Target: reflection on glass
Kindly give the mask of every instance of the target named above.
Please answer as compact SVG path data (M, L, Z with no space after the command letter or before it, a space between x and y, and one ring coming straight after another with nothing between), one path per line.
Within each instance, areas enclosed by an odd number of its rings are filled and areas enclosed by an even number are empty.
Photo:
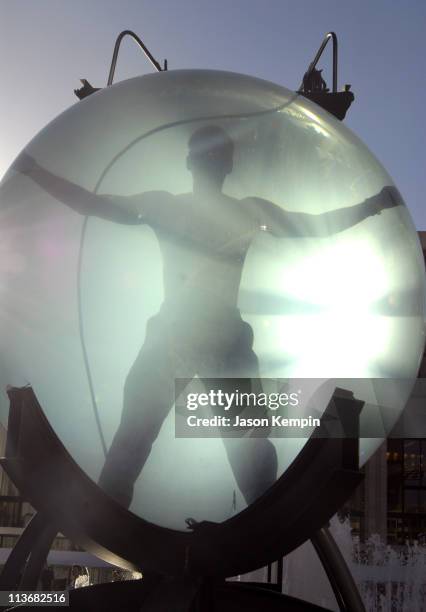
M180 378L209 380L227 378L227 387L259 391L259 377L394 377L414 378L422 349L424 295L421 253L409 216L388 174L353 135L324 111L279 86L239 75L209 71L179 71L132 79L101 92L70 109L41 132L21 154L1 185L0 196L4 261L0 270L2 321L2 336L12 349L2 358L1 383L16 384L31 383L51 423L82 467L116 499L150 521L182 529L186 518L223 520L260 496L290 464L306 441L261 438L192 440L175 440L173 428L174 380ZM83 334L108 452L105 459L95 421L80 343ZM396 419L405 401L404 393L385 399L391 423ZM376 439L363 442L363 462L377 445ZM91 217L81 241L83 216Z

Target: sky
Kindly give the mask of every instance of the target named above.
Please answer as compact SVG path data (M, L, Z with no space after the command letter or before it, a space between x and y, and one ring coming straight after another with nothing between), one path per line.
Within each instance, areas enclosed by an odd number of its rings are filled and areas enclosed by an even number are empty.
M82 76L98 87L106 84L115 38L122 29L134 29L158 60L168 59L170 69L193 68L221 69L248 74L272 81L296 90L326 31L336 31L339 41L339 89L349 82L356 97L345 122L367 145L388 171L401 191L418 229L426 229L425 191L426 187L426 124L425 120L426 78L426 3L422 0L361 0L354 2L334 0L0 0L0 55L1 77L0 106L0 178L16 156L40 129L69 106L78 102L73 92ZM151 67L131 40L123 42L116 73L116 81L152 71ZM331 45L320 64L327 82L331 87Z

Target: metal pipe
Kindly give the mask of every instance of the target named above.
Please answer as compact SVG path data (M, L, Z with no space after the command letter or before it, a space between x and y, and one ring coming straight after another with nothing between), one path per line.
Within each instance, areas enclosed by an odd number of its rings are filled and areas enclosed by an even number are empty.
M311 537L311 541L315 549L328 577L339 607L341 612L366 612L364 605L353 577L335 541L328 528L325 527L318 531Z
M122 41L125 36L130 36L139 46L141 48L145 55L157 71L167 70L167 60L165 60L163 69L161 66L155 59L139 37L132 31L128 30L123 30L118 36L115 43L111 65L108 78L107 85L108 86L112 85L114 77L117 60L120 47Z

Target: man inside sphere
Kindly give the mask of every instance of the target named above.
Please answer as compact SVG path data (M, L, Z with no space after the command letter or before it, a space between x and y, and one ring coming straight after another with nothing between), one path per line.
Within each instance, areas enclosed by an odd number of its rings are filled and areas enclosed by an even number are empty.
M264 199L251 197L240 200L225 195L222 190L226 176L232 172L234 143L221 126L209 125L198 129L190 136L187 166L193 177L193 189L190 193L173 195L165 191L151 191L132 196L98 195L51 173L24 152L15 163L15 168L30 177L53 197L81 213L128 225L147 224L153 229L158 239L163 261L164 300L158 313L148 320L144 344L126 379L121 422L107 455L98 484L125 507L131 505L134 484L146 461L163 423L175 401L175 378L193 379L197 374L209 390L260 392L258 360L253 350L253 331L249 324L243 320L237 307L239 289L245 258L249 248L259 231L266 231L279 238L292 237L327 236L351 227L364 219L400 203L397 189L390 187L357 205L317 215L289 212ZM277 460L275 448L268 438L252 436L244 439L222 437L233 473L246 502L250 504L275 482L277 475ZM232 407L227 416L238 414L243 408Z

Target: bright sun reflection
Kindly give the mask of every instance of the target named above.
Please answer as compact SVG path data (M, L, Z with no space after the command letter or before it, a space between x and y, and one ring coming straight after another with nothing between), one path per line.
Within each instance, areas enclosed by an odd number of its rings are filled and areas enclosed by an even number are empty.
M325 245L299 261L294 265L283 270L282 286L286 294L291 295L299 300L331 308L336 312L343 311L347 314L351 312L366 312L372 303L384 296L389 289L390 280L381 254L373 247L369 241L359 238L355 240L336 240L331 244Z
M280 317L275 328L277 336L277 343L291 362L287 370L289 377L332 377L336 378L349 376L353 378L360 377L374 376L373 361L386 353L387 342L392 329L390 320L383 317L366 313L355 317L336 309L332 309L318 316L302 316Z
M385 356L393 330L392 320L374 313L374 306L382 297L387 295L394 280L389 274L380 253L368 240L358 237L343 240L339 237L318 248L282 267L280 274L282 295L297 301L301 305L314 306L319 314L297 314L269 318L266 324L268 335L276 338L276 351L287 364L285 374L294 377L357 377L378 375L374 365L376 359Z

